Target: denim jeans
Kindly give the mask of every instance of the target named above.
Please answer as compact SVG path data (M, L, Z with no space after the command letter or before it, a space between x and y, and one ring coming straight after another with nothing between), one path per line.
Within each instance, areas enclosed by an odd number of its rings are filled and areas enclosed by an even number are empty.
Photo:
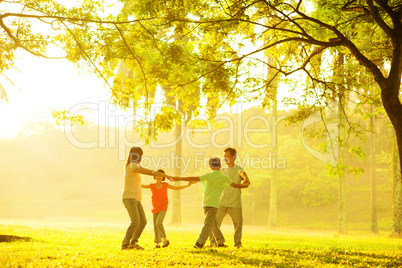
M122 247L136 244L144 229L147 223L147 222L143 207L141 203L135 199L123 199L123 203L129 215L131 222L127 230L124 238L122 242Z
M218 208L212 207L204 207L204 211L205 217L203 226L197 242L204 244L210 235L212 235L217 243L220 244L224 242L225 242L225 240L221 231L218 225L216 215L217 217Z
M165 230L163 225L163 221L166 215L167 211L161 211L157 213L154 213L153 216L153 222L155 237L154 241L155 243L159 243L162 242L162 238L166 238L166 235Z
M224 218L228 213L232 221L234 228L234 246L241 246L242 231L243 223L242 208L228 207L224 206L220 206L218 210L217 217L217 222L219 227L221 227ZM213 245L217 243L217 242L213 236L210 236L210 244Z

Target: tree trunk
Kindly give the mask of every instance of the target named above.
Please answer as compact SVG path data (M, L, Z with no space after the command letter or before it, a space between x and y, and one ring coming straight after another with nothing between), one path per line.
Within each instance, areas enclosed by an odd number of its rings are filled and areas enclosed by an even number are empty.
M270 197L270 201L269 218L268 227L272 228L277 226L277 181L278 171L275 165L274 167L273 165L271 181L270 185L271 189ZM276 122L272 124L276 124L277 115L277 111L276 92L275 94L273 108L273 118ZM272 155L276 156L277 154L277 143L275 146L273 143L272 154ZM277 131L271 131L271 135L277 135ZM276 137L273 138L276 140Z
M271 181L270 184L271 189L270 194L270 199L269 218L268 227L272 228L277 226L277 181L275 175L276 175L275 168L272 173L272 176L270 180Z
M178 123L175 128L175 138L177 142L176 146L175 147L175 156L176 158L174 162L175 164L175 170L174 175L180 177L182 168L181 166L182 148L182 141L181 136L182 126ZM176 225L180 225L182 223L181 212L181 191L173 191L172 213L172 218L171 223ZM176 186L181 186L181 182L177 181L173 184Z
M370 119L371 130L370 135L370 164L371 186L371 232L375 234L378 234L378 230L377 209L377 200L376 177L376 161L375 139L376 135L375 130L376 130L375 125L375 117L374 104L371 104L371 113L372 115Z
M340 176L339 174L339 185L338 206L338 232L341 234L345 234L347 233L346 222L346 181L345 177L342 173Z
M402 189L400 181L401 174L400 163L400 159L398 156L398 152L396 140L393 145L392 156L392 164L393 186L393 194L392 217L392 225L391 236L396 237L402 237Z
M387 107L386 110L388 115L394 127L394 128L396 135L397 142L397 146L399 157L400 160L402 157L402 107L399 101L399 107L395 107L397 108L390 110L392 111L387 111ZM399 178L399 182L402 188L402 178L400 174ZM402 169L401 165L402 161L400 161L399 168Z
M338 146L338 165L343 164L344 160L344 150L345 152L344 140L346 131L345 130L346 117L345 112L346 107L345 102L345 91L343 87L339 88L338 101L338 115L339 119L338 132L338 139L339 137ZM347 234L346 221L346 182L345 171L339 171L339 184L338 207L338 232L341 234ZM339 79L343 79L344 75L343 69L344 63L344 54L340 52L338 60L338 73Z
M275 78L275 70L269 66L274 66L275 62L272 55L268 54L266 58L268 64L267 73L267 80L271 83L267 86L265 99L266 98L269 104L272 100L272 115L271 120L273 127L277 127L277 97L278 77ZM273 228L277 226L277 183L278 171L275 165L271 167L272 169L270 181L270 201L269 214L268 227ZM272 155L277 156L277 131L271 131L271 140L276 142L272 142Z
M379 85L381 89L381 97L384 108L394 128L396 136L398 151L399 155L399 159L402 159L402 106L400 98L401 85L402 67L402 35L398 34L394 37L394 50L390 65L391 67L387 78L381 77L380 75L373 72L376 81ZM399 178L401 186L402 188L402 178L400 173ZM402 24L396 25L394 26L399 28L399 34ZM402 161L400 161L399 165L400 171L402 168Z
M175 148L175 159L173 159L174 167L174 176L181 176L182 166L181 167L182 147L182 139L181 135L182 129L182 124L176 123L174 134L176 143ZM171 223L179 226L182 222L181 211L181 196L180 191L173 191L172 196L173 194L172 207L172 216ZM169 106L177 110L177 105L174 99L170 94L171 89L169 85L162 86L164 98L164 104ZM177 181L173 183L176 186L181 186L181 182Z

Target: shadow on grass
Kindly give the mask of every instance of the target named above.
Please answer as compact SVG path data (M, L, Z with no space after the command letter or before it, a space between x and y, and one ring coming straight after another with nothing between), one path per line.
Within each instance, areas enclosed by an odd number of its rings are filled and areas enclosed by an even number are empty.
M23 237L11 235L0 235L0 242L27 242L32 241L32 238L28 237Z
M285 249L263 248L259 249L242 249L243 253L241 254L236 254L236 252L230 252L214 249L197 251L197 250L189 251L193 253L206 254L215 257L227 259L231 259L237 262L250 266L290 267L313 267L318 264L323 265L341 265L361 267L402 267L402 255L398 252L364 252L356 250L346 251L335 250L331 249L315 250ZM245 252L247 257L243 257Z

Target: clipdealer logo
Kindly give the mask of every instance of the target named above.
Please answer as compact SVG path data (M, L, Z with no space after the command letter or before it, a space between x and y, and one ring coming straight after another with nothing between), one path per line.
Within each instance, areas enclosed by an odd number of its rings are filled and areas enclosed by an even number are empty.
M260 149L275 148L278 146L277 135L277 127L280 121L286 118L285 116L271 117L271 120L261 115L255 115L242 121L242 113L236 113L236 121L245 123L235 125L233 118L226 115L218 115L214 120L224 122L225 126L214 130L207 117L203 117L197 118L206 122L206 128L192 130L193 133L211 132L210 141L202 143L198 140L193 138L189 131L183 128L179 136L175 139L164 143L160 143L150 140L150 147L156 149L173 148L180 140L186 142L189 146L195 150L193 161L196 163L199 158L198 150L210 148L223 149L230 147L235 147L240 148L244 144L255 149ZM84 141L77 137L71 124L67 119L64 123L64 130L66 138L73 146L84 149L99 148L118 148L119 160L124 160L126 157L126 149L133 146L145 146L145 143L140 139L134 141L130 141L125 134L133 128L133 122L137 122L141 120L147 120L142 114L130 115L113 114L116 108L104 101L96 103L80 103L70 108L69 113L74 116L86 111L97 112L98 124L106 127L99 127L96 139L89 141ZM319 151L311 147L305 138L307 129L311 126L317 123L324 123L321 116L320 112L316 112L303 122L301 128L302 145L306 151L317 159L328 164L335 165L338 160L338 148L337 143L339 122L326 123L326 128L327 129L325 150ZM270 169L275 168L281 169L286 168L286 158L270 151L266 155L259 157L252 157L248 154L244 155L242 162L242 167L261 168L266 168ZM191 159L178 158L169 159L150 159L144 158L144 164L154 165L163 163L169 167L174 163L181 162L182 165L188 166ZM249 136L253 133L262 133L271 134L271 138L270 143L266 142L258 143L254 142ZM153 104L151 108L151 116L155 115L166 105L158 104ZM335 118L336 114L334 108L335 103L330 106L330 115L327 119ZM223 141L218 139L219 135L224 135L228 138ZM260 125L258 128L251 127L252 123Z
M324 122L323 117L321 111L317 111L314 113L304 121L301 128L302 134L302 144L306 151L314 157L319 160L327 164L334 166L336 166L338 162L339 136L339 122L335 121L330 123ZM326 134L326 139L325 146L324 150L320 151L312 148L305 139L306 133L307 128L317 123L321 123L325 126ZM337 119L336 108L336 103L331 103L328 107L329 114L326 118L327 121L333 121L330 119Z

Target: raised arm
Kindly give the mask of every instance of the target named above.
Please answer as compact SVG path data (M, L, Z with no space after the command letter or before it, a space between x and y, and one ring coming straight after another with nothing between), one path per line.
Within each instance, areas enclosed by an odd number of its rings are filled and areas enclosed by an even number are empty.
M200 177L173 177L172 179L175 181L193 181L197 182L200 181Z
M146 175L162 177L166 177L166 178L170 179L173 177L164 173L155 171L141 167L142 166L137 166L137 168L133 170L135 172Z
M190 184L196 183L196 181L189 181L187 185L181 186L175 186L168 184L168 189L176 190L180 190L188 187L192 185Z

